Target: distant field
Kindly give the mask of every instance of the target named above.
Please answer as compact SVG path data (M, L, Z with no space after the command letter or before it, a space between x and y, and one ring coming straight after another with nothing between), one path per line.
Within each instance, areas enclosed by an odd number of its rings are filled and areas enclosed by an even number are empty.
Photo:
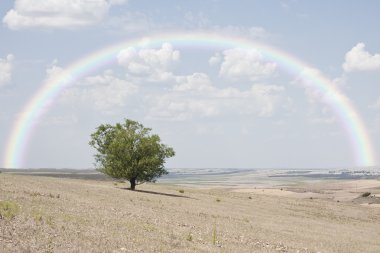
M211 168L197 169L183 168L181 169L168 169L169 174L157 179L161 183L183 185L195 187L269 187L293 184L297 184L301 182L305 183L330 180L348 180L371 179L380 179L380 168L360 169L261 169ZM93 169L0 169L0 172L25 175L54 177L61 178L83 179L96 180L112 180L111 178Z
M85 169L81 170L73 169L0 169L0 172L11 174L15 174L35 176L43 176L48 177L65 178L80 179L99 180L110 180L110 178L99 172L93 169Z
M170 184L143 184L134 192L126 189L129 184L110 180L78 179L59 177L48 177L0 173L0 216L4 211L5 202L17 206L10 211L14 216L8 214L0 219L0 252L380 252L380 209L376 203L380 194L380 180L336 181L330 183L300 184L287 188L260 189L256 188L192 188ZM371 195L365 198L359 196L370 189Z

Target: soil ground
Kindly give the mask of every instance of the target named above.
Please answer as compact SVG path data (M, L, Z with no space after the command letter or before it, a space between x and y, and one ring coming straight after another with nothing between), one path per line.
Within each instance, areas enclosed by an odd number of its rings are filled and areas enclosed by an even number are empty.
M208 189L186 188L181 186L157 184L146 184L138 186L137 191L128 191L129 184L122 182L27 176L0 173L0 201L10 201L19 207L13 218L0 218L0 252L380 252L380 209L377 205L377 191L380 196L380 180L373 180L362 189L362 184L332 185L323 184L303 185L287 189ZM363 190L373 192L369 198L357 198Z

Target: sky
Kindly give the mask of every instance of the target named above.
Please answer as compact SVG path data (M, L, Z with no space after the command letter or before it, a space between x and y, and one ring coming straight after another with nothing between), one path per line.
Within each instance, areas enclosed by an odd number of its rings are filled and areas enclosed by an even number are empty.
M166 166L172 168L336 168L370 166L379 166L380 136L380 64L379 1L309 1L285 0L253 1L201 0L185 1L163 0L155 1L135 0L1 0L0 8L0 167L31 168L94 168L94 151L88 144L92 132L101 124L121 122L126 118L138 121L160 136L164 143L174 148L176 156L168 160ZM21 120L27 115L33 100L41 90L53 89L63 83L63 87L45 98L41 105L34 104L35 114L31 120ZM100 52L111 57L108 61L102 60ZM87 69L76 76L82 65ZM323 77L323 81L318 83L315 77ZM107 48L118 49L111 54Z

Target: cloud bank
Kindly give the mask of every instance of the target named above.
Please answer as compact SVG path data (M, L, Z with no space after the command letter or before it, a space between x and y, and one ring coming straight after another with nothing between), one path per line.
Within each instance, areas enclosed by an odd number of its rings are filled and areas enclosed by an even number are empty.
M215 65L221 61L220 70L219 72L220 76L228 78L234 80L247 79L251 81L254 81L272 76L274 74L277 67L276 63L266 61L262 55L256 50L247 50L236 48L223 51L223 56L217 54L209 59L209 63L212 65Z
M363 43L358 43L357 45L353 47L350 51L346 53L345 57L345 61L343 64L343 68L346 72L363 71L380 71L380 54L376 54L372 55L367 51L365 49L365 44Z
M136 50L133 46L123 50L117 55L118 63L122 66L124 66L129 73L134 75L147 76L152 80L161 81L166 80L174 75L168 71L174 64L180 60L180 52L174 49L170 43L165 43L158 49L142 49Z
M41 28L59 28L72 29L92 25L98 23L104 19L107 15L111 6L116 5L125 4L126 0L55 0L15 0L13 8L7 12L3 19L3 23L7 25L9 29L16 30L38 27Z

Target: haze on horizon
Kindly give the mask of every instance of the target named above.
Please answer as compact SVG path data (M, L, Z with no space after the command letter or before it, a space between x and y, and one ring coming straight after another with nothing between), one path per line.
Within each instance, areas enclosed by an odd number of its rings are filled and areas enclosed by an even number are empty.
M149 127L176 151L176 156L167 162L167 167L194 168L287 168L356 167L355 162L347 135L333 110L322 102L321 94L309 88L306 81L283 70L279 64L263 57L254 50L208 48L203 50L179 47L169 41L153 48L126 48L119 53L116 62L99 69L76 81L61 93L38 123L27 145L23 168L93 168L93 151L88 143L91 134L99 124L121 122L125 118L137 120ZM0 168L3 163L9 134L23 107L46 81L62 72L66 66L100 49L128 39L148 37L153 34L172 32L197 32L214 33L256 41L279 49L307 63L337 86L356 108L366 126L376 156L380 149L380 35L378 31L380 2L331 1L327 4L293 0L285 1L209 1L85 0L40 1L6 0L0 4L1 23L0 31Z

